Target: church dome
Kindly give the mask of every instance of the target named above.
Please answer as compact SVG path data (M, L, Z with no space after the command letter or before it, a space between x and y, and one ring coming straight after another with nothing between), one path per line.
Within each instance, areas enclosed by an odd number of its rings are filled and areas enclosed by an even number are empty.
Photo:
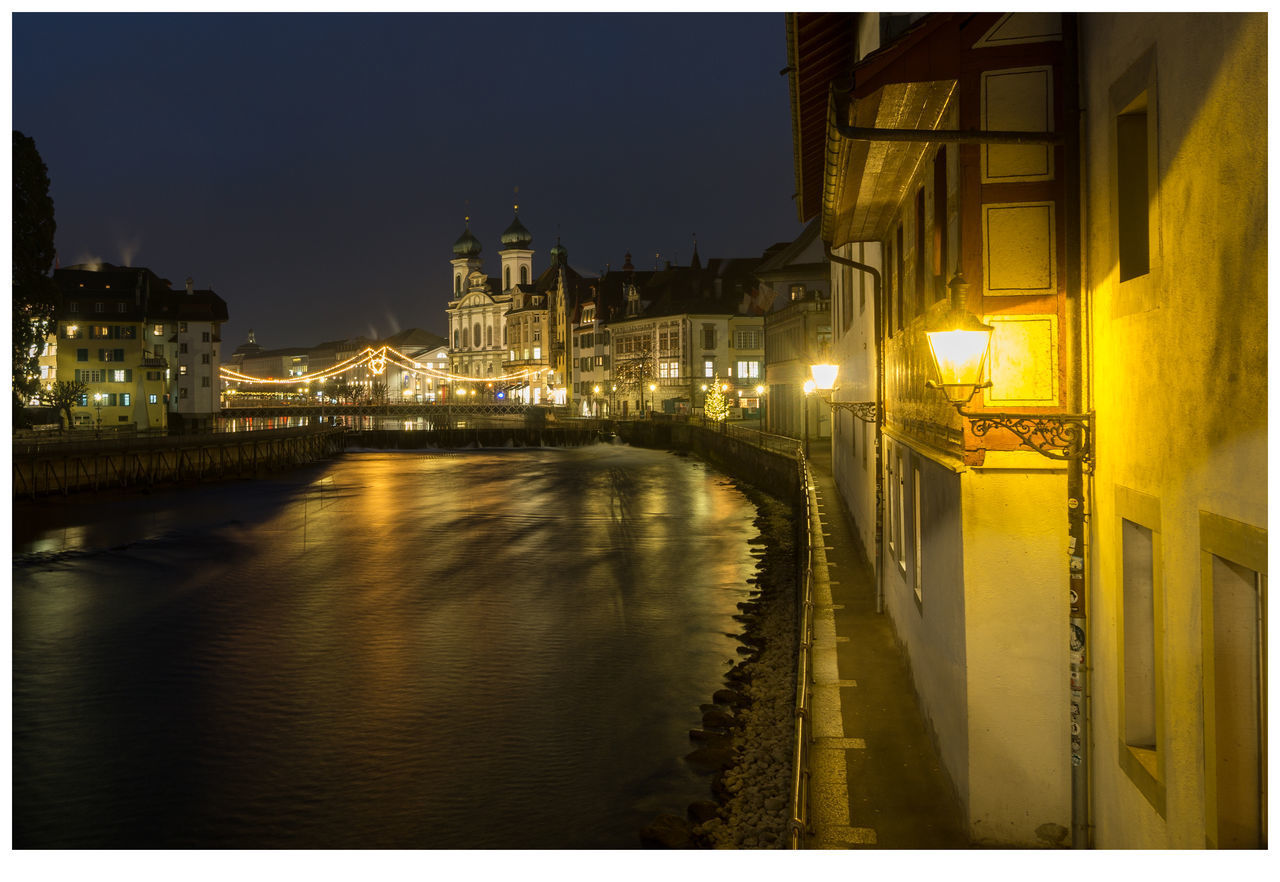
M550 250L550 255L552 263L554 264L567 266L567 251L560 243L558 238L557 243Z
M511 224L501 235L500 241L504 249L528 249L532 242L533 236L521 223L518 217L518 207L517 212Z
M455 258L473 257L479 255L481 251L481 243L471 232L469 228L469 219L467 226L463 233L453 245L453 254Z

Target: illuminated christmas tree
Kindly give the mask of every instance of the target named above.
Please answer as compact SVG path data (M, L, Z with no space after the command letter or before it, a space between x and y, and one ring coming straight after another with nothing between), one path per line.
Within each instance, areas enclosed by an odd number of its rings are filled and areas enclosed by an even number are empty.
M718 422L723 421L727 418L729 409L728 402L722 390L722 384L717 374L714 378L713 384L707 390L704 402L704 415L706 419Z

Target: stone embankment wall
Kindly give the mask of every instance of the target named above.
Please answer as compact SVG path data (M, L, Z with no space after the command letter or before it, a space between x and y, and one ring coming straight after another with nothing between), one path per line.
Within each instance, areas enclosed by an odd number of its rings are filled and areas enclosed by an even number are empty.
M52 493L62 494L115 487L150 486L223 478L246 477L314 462L342 452L343 432L337 429L286 429L192 436L74 441L15 442L13 452L13 495L32 498Z
M799 603L796 597L808 534L801 503L806 490L797 459L759 447L712 428L661 420L615 424L614 430L623 441L639 446L692 453L741 482L760 513L755 522L761 534L753 540L758 564L749 601L740 605L740 661L726 674L724 688L716 691L703 709L702 727L689 731L693 751L685 758L692 768L710 774L710 800L691 803L684 817L660 814L640 834L642 845L652 848L787 848L790 840Z

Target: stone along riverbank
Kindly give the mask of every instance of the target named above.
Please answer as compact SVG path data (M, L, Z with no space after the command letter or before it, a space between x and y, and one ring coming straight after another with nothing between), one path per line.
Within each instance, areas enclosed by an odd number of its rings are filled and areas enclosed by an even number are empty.
M690 731L692 750L685 761L710 775L708 800L690 803L685 817L660 815L641 832L641 843L650 848L784 848L790 819L796 664L796 554L792 514L784 503L741 482L737 487L756 505L759 513L754 523L760 534L752 540L757 567L750 599L739 604L739 660L725 673L724 684L703 707L702 727Z

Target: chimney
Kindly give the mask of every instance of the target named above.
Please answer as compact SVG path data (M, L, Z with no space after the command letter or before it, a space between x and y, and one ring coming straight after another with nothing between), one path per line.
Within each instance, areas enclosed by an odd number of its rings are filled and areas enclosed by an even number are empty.
M193 292L193 280L189 275L185 281L186 289L186 293L190 296Z

